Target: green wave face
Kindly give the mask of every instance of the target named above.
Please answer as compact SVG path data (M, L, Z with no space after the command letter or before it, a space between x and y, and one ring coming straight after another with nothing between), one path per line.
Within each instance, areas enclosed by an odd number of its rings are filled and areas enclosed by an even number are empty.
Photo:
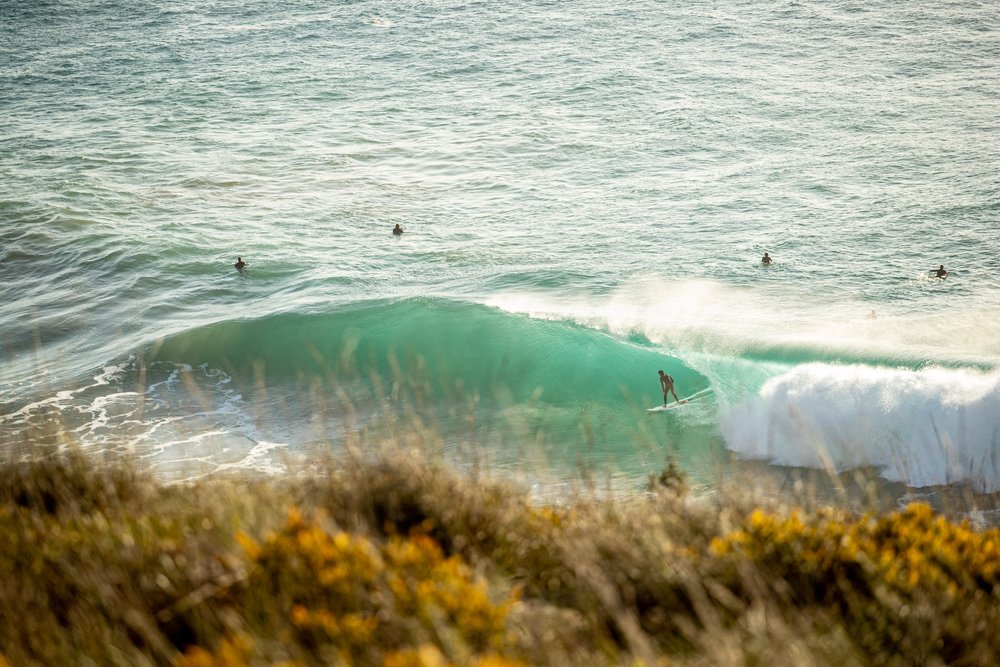
M349 396L351 414L371 425L385 412L434 421L444 441L461 439L502 458L520 459L524 442L543 443L547 455L575 465L581 457L620 469L638 465L643 457L662 461L662 449L667 439L665 425L678 419L672 414L650 414L645 409L662 403L657 370L662 369L673 376L680 397L707 390L709 380L677 359L571 323L532 319L479 305L438 300L416 299L392 302L371 302L333 313L276 315L254 320L220 322L171 337L145 350L146 363L165 362L223 370L251 402L278 393L287 401L315 401L318 392L329 414L338 412L328 404ZM705 425L697 440L711 441L710 427ZM307 409L299 417L309 419Z
M457 390L478 394L483 401L539 401L559 407L594 402L608 404L637 400L658 402L658 368L674 376L679 391L689 394L708 388L708 380L678 360L575 325L506 314L484 306L421 299L396 302L376 302L337 313L308 315L284 314L253 320L223 322L173 336L150 348L146 359L220 368L239 381L262 379L267 385L318 379L334 383L371 379L422 386L433 394L447 396Z

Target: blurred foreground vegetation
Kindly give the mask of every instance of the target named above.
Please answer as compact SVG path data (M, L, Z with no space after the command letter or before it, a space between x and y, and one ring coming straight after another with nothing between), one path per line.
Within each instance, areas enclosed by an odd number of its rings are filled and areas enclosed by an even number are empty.
M696 502L687 497L675 471L628 499L581 498L553 507L533 502L522 489L399 454L335 462L319 475L262 479L244 475L167 486L125 464L94 465L78 454L0 466L0 666L5 665L461 665L705 665L996 664L1000 643L1000 530L981 531L934 514L926 505L914 504L899 512L864 515L831 509L810 512L773 509L735 498Z

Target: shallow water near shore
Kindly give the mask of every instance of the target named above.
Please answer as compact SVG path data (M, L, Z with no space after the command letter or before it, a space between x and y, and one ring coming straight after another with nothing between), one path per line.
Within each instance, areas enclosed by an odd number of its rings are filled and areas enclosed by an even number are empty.
M166 477L189 477L237 467L281 472L354 442L416 441L460 463L473 461L546 488L562 488L584 467L635 488L673 455L698 486L715 488L723 465L769 463L774 474L870 470L890 488L962 487L985 493L1000 491L1000 304L998 74L1000 19L989 5L946 3L717 3L708 8L640 1L621 4L386 2L207 5L184 1L139 8L111 1L94 4L29 3L5 10L0 37L0 447L15 452L51 419L88 453L130 452ZM683 409L657 415L660 368L674 376L680 397L697 396ZM951 272L945 281L932 276L941 263Z

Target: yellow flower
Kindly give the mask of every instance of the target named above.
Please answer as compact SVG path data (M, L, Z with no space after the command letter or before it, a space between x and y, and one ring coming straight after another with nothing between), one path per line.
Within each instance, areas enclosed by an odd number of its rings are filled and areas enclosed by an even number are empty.
M197 646L190 647L175 663L176 667L244 667L250 664L250 659L253 649L253 643L249 638L242 636L224 638L214 653Z
M244 551L249 559L256 560L260 557L261 551L260 545L252 538L243 531L238 531L235 536L238 543Z
M294 625L301 626L307 625L309 622L309 612L303 605L293 605L292 612L292 621Z
M415 649L408 649L389 653L383 660L384 667L444 667L448 664L437 647L431 644L424 644Z

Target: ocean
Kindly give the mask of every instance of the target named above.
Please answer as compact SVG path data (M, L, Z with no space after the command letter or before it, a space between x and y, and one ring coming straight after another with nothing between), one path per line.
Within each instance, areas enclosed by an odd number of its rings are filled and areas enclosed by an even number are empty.
M29 456L54 428L63 442L96 458L124 453L166 479L191 479L233 468L284 473L346 448L373 449L388 441L524 481L544 494L590 472L632 489L674 458L696 485L711 491L735 464L825 474L865 469L887 484L1000 491L1000 18L993 3L966 2L552 1L157 2L34 0L0 5L0 449ZM684 407L660 413L659 369L673 376Z

